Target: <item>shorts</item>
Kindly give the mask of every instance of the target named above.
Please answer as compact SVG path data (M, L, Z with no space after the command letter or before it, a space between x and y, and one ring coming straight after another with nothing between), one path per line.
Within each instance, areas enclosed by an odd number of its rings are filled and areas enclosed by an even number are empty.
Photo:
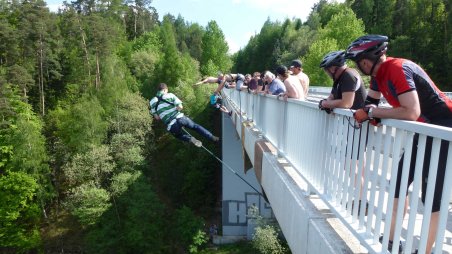
M440 209L443 187L446 168L447 158L449 143L448 141L442 140L441 142L439 159L437 167L437 174L435 182L435 187L433 199L432 212L438 212ZM430 162L433 138L431 137L427 137L425 151L424 160L422 170L422 184L421 182L422 191L421 198L423 203L425 203L426 192L428 180L428 176L430 168ZM413 181L414 177L416 162L418 141L419 139L419 134L415 134L413 140L412 151L408 180L407 189ZM403 166L404 154L403 154L399 162L398 169L396 187L395 198L399 198L400 192L401 178ZM439 125L448 127L452 127L452 119L448 119L436 124Z

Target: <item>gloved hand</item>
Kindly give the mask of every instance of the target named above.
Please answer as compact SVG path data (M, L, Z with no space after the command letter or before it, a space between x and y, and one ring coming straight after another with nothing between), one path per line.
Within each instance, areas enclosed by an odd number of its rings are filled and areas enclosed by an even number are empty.
M358 123L361 123L365 121L369 120L369 123L375 126L378 126L382 119L373 117L374 118L370 118L368 114L371 107L372 108L376 108L377 106L373 104L368 104L370 105L366 105L364 108L356 110L354 114L353 115L355 119Z
M375 126L379 126L380 122L381 124L381 119L379 118L373 118L369 120L369 123Z
M353 115L355 120L359 123L361 123L370 119L368 115L369 109L369 107L365 107L360 109L359 109L355 111Z
M318 106L320 110L324 110L327 114L330 114L332 111L332 109L328 108L322 106L322 102L325 101L326 101L326 99L322 99L321 101L320 99Z

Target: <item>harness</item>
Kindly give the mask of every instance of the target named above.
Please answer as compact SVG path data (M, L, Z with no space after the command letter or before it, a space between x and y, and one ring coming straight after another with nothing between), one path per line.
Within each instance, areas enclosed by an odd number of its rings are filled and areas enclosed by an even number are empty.
M156 97L158 100L155 105L154 108L157 113L158 105L161 103L159 102L164 102L169 104L173 106L175 106L175 104L174 103L169 101L162 98L164 96L162 95L160 96L156 96ZM177 115L176 113L175 115L171 117L171 118L166 121L165 120L165 124L169 124Z
M154 107L154 108L157 113L158 106L162 101L171 105L174 106L175 104L166 100L162 98L164 96L162 95L160 96L156 96L156 97L158 100Z

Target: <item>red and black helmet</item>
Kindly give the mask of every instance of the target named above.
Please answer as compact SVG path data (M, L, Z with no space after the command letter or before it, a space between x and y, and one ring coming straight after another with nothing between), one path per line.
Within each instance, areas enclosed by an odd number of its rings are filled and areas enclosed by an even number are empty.
M366 59L375 60L386 52L387 48L388 42L389 41L387 36L379 35L366 35L361 37L360 37L351 43L348 47L346 51L345 58L350 59L356 62L364 58Z

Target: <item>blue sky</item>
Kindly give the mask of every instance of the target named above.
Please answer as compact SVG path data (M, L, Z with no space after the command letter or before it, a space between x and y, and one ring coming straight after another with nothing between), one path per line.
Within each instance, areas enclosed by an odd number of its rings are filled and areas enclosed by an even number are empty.
M165 14L169 13L177 17L179 14L188 22L197 23L205 27L209 21L215 20L224 34L229 46L230 53L234 53L245 46L251 36L259 32L265 21L269 18L273 21L283 21L287 18L297 17L304 21L307 19L312 7L319 0L153 0L151 6L155 7L159 15L160 20ZM57 10L63 0L46 0L47 4L51 10ZM340 0L336 2L342 2L345 0Z

